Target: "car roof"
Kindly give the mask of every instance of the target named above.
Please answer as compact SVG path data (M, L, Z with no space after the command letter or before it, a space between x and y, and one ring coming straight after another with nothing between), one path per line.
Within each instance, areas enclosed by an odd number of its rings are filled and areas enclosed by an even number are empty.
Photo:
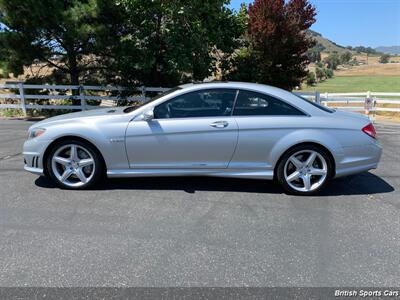
M292 96L292 93L283 89L263 84L256 83L242 82L228 81L224 82L220 82L216 81L216 82L195 83L191 83L180 85L179 87L187 91L193 90L193 91L201 89L216 88L239 89L248 90L257 92L261 92L273 95L278 97L285 98Z
M179 86L179 87L183 89L193 87L209 88L207 87L213 88L218 87L223 88L221 87L230 88L244 88L249 87L258 88L265 88L278 89L278 88L271 86L263 84L246 82L230 81L214 81L210 82L199 82L183 84Z
M271 93L271 94L284 97L284 96L288 96L291 92L275 87L263 84L255 83L244 82L228 81L215 81L213 82L195 83L191 83L180 85L179 87L186 90L192 90L212 88L221 88L240 89L257 91L267 93Z

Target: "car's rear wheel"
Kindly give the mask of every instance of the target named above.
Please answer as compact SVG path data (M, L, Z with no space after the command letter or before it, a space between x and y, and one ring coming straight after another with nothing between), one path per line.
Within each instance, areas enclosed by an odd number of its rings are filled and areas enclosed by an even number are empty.
M47 169L48 173L52 179L59 187L67 189L85 189L93 186L101 179L104 168L102 160L96 149L88 143L78 140L71 140L62 141L53 146L47 158Z
M321 191L326 185L331 177L333 166L331 159L327 152L322 148L312 145L300 145L291 149L284 154L277 167L277 177L278 181L286 191L291 194L302 195L314 195Z

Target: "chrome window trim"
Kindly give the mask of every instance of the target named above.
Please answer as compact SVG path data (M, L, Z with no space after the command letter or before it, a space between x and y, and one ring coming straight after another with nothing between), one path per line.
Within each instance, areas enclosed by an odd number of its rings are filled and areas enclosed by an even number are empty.
M234 119L232 118L236 116L226 115L228 116L213 116L203 117L205 116L199 117L193 117L175 118L164 118L158 119L154 118L153 120L158 120L156 121L163 120L180 120L197 119L202 119L219 118L225 118Z

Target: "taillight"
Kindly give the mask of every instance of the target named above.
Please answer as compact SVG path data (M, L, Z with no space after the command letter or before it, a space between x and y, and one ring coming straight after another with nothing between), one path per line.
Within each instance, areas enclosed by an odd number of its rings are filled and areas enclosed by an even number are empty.
M369 124L362 128L362 131L371 137L375 139L377 138L377 134L375 129L372 123L369 123Z

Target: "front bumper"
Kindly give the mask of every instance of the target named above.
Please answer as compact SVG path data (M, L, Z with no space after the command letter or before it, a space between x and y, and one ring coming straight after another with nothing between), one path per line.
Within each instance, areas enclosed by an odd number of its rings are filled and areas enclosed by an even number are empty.
M38 175L44 175L43 169L39 168L29 167L29 166L25 164L24 166L24 170L25 170L31 173Z
M51 140L44 140L39 138L35 138L26 141L23 146L24 168L27 171L39 175L44 175L44 168L43 157L46 149L51 142Z

